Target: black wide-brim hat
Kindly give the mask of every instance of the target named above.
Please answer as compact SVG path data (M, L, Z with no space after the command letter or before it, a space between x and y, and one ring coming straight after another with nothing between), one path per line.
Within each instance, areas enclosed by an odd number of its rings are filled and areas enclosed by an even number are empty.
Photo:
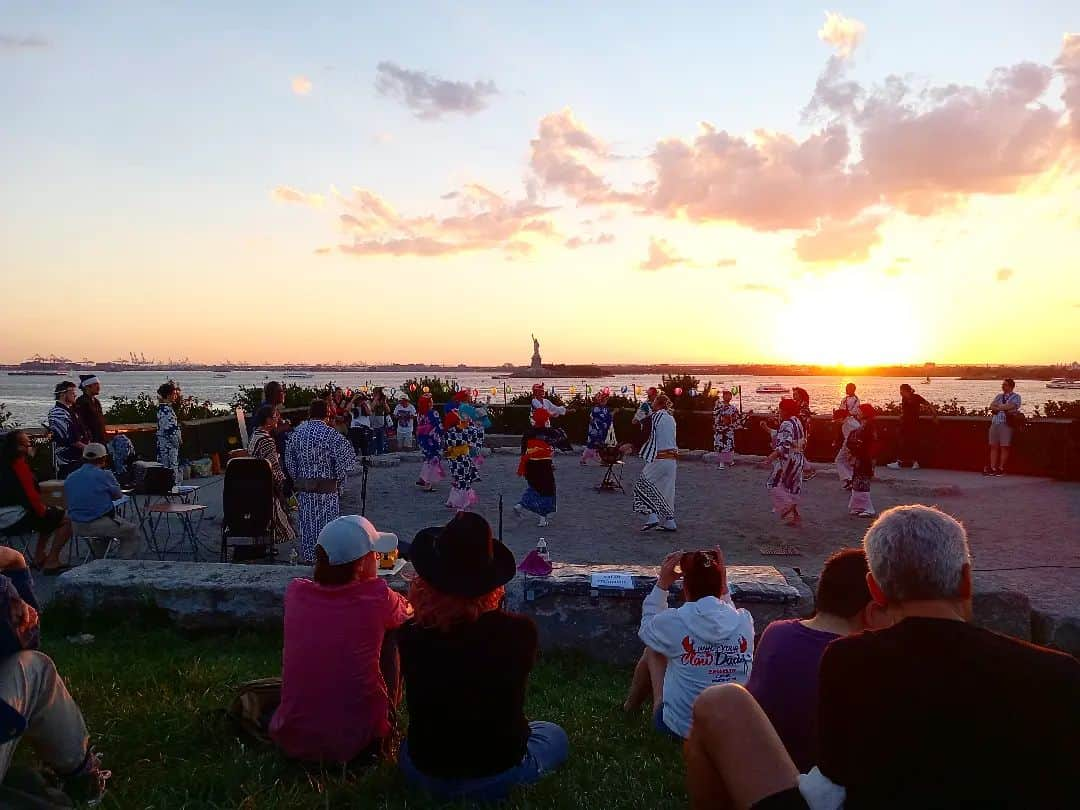
M516 561L509 548L493 537L490 526L484 518L474 513L463 512L458 514L444 527L430 527L422 530L416 535L409 551L409 559L418 575L442 592L470 598L482 596L509 582L515 575Z

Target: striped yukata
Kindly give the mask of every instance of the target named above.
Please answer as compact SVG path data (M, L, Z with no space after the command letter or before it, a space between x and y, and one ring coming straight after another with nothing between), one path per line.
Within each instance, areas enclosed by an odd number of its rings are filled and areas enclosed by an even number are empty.
M650 418L650 435L639 455L646 463L633 488L634 512L647 515L646 526L662 523L663 527L671 530L675 529L675 489L677 473L677 462L673 456L677 453L676 422L671 413L665 409L653 413Z
M48 412L48 428L52 435L52 447L54 471L58 479L64 479L72 471L82 465L82 455L77 443L90 440L75 411L58 401Z

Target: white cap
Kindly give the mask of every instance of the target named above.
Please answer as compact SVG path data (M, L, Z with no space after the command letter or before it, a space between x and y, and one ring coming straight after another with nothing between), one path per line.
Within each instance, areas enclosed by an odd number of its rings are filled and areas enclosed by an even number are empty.
M108 454L106 448L101 443L88 443L85 447L82 454L82 459L93 461L105 458Z
M319 534L317 544L323 548L331 565L340 565L353 562L373 551L388 552L397 548L398 538L395 533L379 532L369 520L359 515L348 515L339 517L325 525Z

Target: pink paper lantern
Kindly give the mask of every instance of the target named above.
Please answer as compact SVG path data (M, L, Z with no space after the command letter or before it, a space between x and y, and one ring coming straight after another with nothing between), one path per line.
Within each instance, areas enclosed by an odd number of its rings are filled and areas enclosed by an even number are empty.
M683 389L680 387L678 387L674 389L674 394L677 396L681 396L683 393Z

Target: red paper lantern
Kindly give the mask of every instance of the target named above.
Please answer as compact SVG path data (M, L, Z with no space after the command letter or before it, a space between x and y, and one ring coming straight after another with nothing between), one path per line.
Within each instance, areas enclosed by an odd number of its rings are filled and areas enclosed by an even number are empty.
M411 384L410 384L409 388L411 392L415 392L417 389L417 387L415 383Z
M674 394L677 396L681 396L683 393L683 389L680 387L678 387L674 389Z

